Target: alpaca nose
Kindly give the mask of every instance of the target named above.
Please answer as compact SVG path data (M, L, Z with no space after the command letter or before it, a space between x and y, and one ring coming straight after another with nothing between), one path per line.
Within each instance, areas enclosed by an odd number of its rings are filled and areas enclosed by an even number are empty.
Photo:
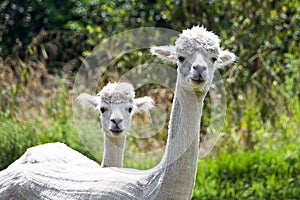
M196 64L194 66L193 64L193 69L197 71L199 73L201 73L207 69L208 68L204 65Z
M116 119L111 119L111 123L112 121L115 125L119 125L123 120L123 119L114 118Z
M208 75L207 66L205 65L204 65L197 64L193 65L193 68L191 72L191 78L194 80L199 80L204 81L206 80Z

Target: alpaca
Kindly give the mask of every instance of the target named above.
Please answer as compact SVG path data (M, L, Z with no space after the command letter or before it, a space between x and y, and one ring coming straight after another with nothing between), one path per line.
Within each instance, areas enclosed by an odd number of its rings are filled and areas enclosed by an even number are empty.
M120 82L118 83L110 83L104 87L96 96L88 95L90 94L83 93L78 96L77 101L81 104L83 108L87 109L91 108L100 112L100 118L102 126L102 130L104 131L104 149L103 158L101 164L102 167L122 167L123 163L124 151L125 147L126 133L129 131L133 114L141 111L148 112L153 106L154 101L150 97L146 97L138 98L134 99L135 95L134 88L131 83Z
M224 66L233 62L235 57L232 53L222 50L219 45L220 42L218 36L208 31L203 27L196 26L182 32L175 42L175 46L168 46L152 47L151 52L156 55L167 60L176 61L178 66L175 93L168 132L167 146L162 160L157 166L149 170L138 170L119 168L97 168L91 165L83 167L70 165L62 163L48 165L44 163L26 164L10 167L0 173L0 197L7 199L13 197L17 199L25 196L34 199L42 198L61 199L155 199L170 199L177 200L190 199L193 189L197 167L199 140L199 130L204 99L212 81L214 70L218 67Z

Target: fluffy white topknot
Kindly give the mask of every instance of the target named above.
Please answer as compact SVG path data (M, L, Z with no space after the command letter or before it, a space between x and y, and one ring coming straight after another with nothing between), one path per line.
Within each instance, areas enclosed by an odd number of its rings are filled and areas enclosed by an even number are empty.
M219 37L212 32L208 31L202 26L195 26L190 29L184 30L180 35L179 33L179 38L175 41L176 51L178 55L178 53L180 54L191 55L197 50L209 52L213 52L218 53L220 48L220 41Z
M101 100L107 103L117 103L132 102L135 96L135 93L134 88L132 85L132 84L124 82L118 82L116 83L109 83L96 95L99 96L100 96Z

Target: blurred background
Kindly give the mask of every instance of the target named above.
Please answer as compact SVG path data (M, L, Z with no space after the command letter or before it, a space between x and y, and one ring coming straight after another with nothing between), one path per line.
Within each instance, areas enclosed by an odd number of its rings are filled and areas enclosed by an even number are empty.
M193 199L299 199L300 193L300 64L300 2L295 0L238 1L234 0L229 1L155 0L138 1L134 0L68 0L3 0L0 4L0 169L4 169L26 151L28 147L49 142L63 142L94 160L99 160L84 147L72 122L72 89L74 78L84 59L103 39L126 30L142 27L161 27L179 31L197 25L203 25L220 36L222 47L235 53L239 59L234 65L221 71L225 84L227 99L227 113L223 131L223 137L209 156L199 160L197 176ZM99 89L109 81L117 81L120 76L133 67L146 62L151 56L147 50L139 50L127 54L110 64L99 82ZM137 96L150 95L169 112L171 108L173 93L158 86L147 86L137 90ZM129 147L142 152L146 151L154 144L157 148L165 145L167 125L161 134L147 141L140 141L130 137L128 141ZM125 159L125 166L143 169L153 165L153 159L138 164L135 160ZM205 125L209 124L209 105L204 111L202 134L205 134Z

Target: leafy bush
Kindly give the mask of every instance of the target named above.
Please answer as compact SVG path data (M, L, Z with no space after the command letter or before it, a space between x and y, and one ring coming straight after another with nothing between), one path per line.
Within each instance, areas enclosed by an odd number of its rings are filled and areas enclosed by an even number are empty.
M226 152L221 153L217 156L203 160L200 160L198 164L198 170L196 183L193 200L202 199L285 199L298 199L300 192L300 149L296 143L290 145L280 146L273 145L272 148L258 149L254 151L239 151L230 153Z
M0 4L0 42L1 40L0 49L0 55L5 57L11 54L11 52L17 49L21 49L19 53L24 57L24 48L32 42L32 38L36 36L41 30L61 30L65 28L64 27L68 20L72 19L71 10L75 9L75 6L72 1L64 1L60 0L52 1L44 1L15 0L11 1L2 1Z

